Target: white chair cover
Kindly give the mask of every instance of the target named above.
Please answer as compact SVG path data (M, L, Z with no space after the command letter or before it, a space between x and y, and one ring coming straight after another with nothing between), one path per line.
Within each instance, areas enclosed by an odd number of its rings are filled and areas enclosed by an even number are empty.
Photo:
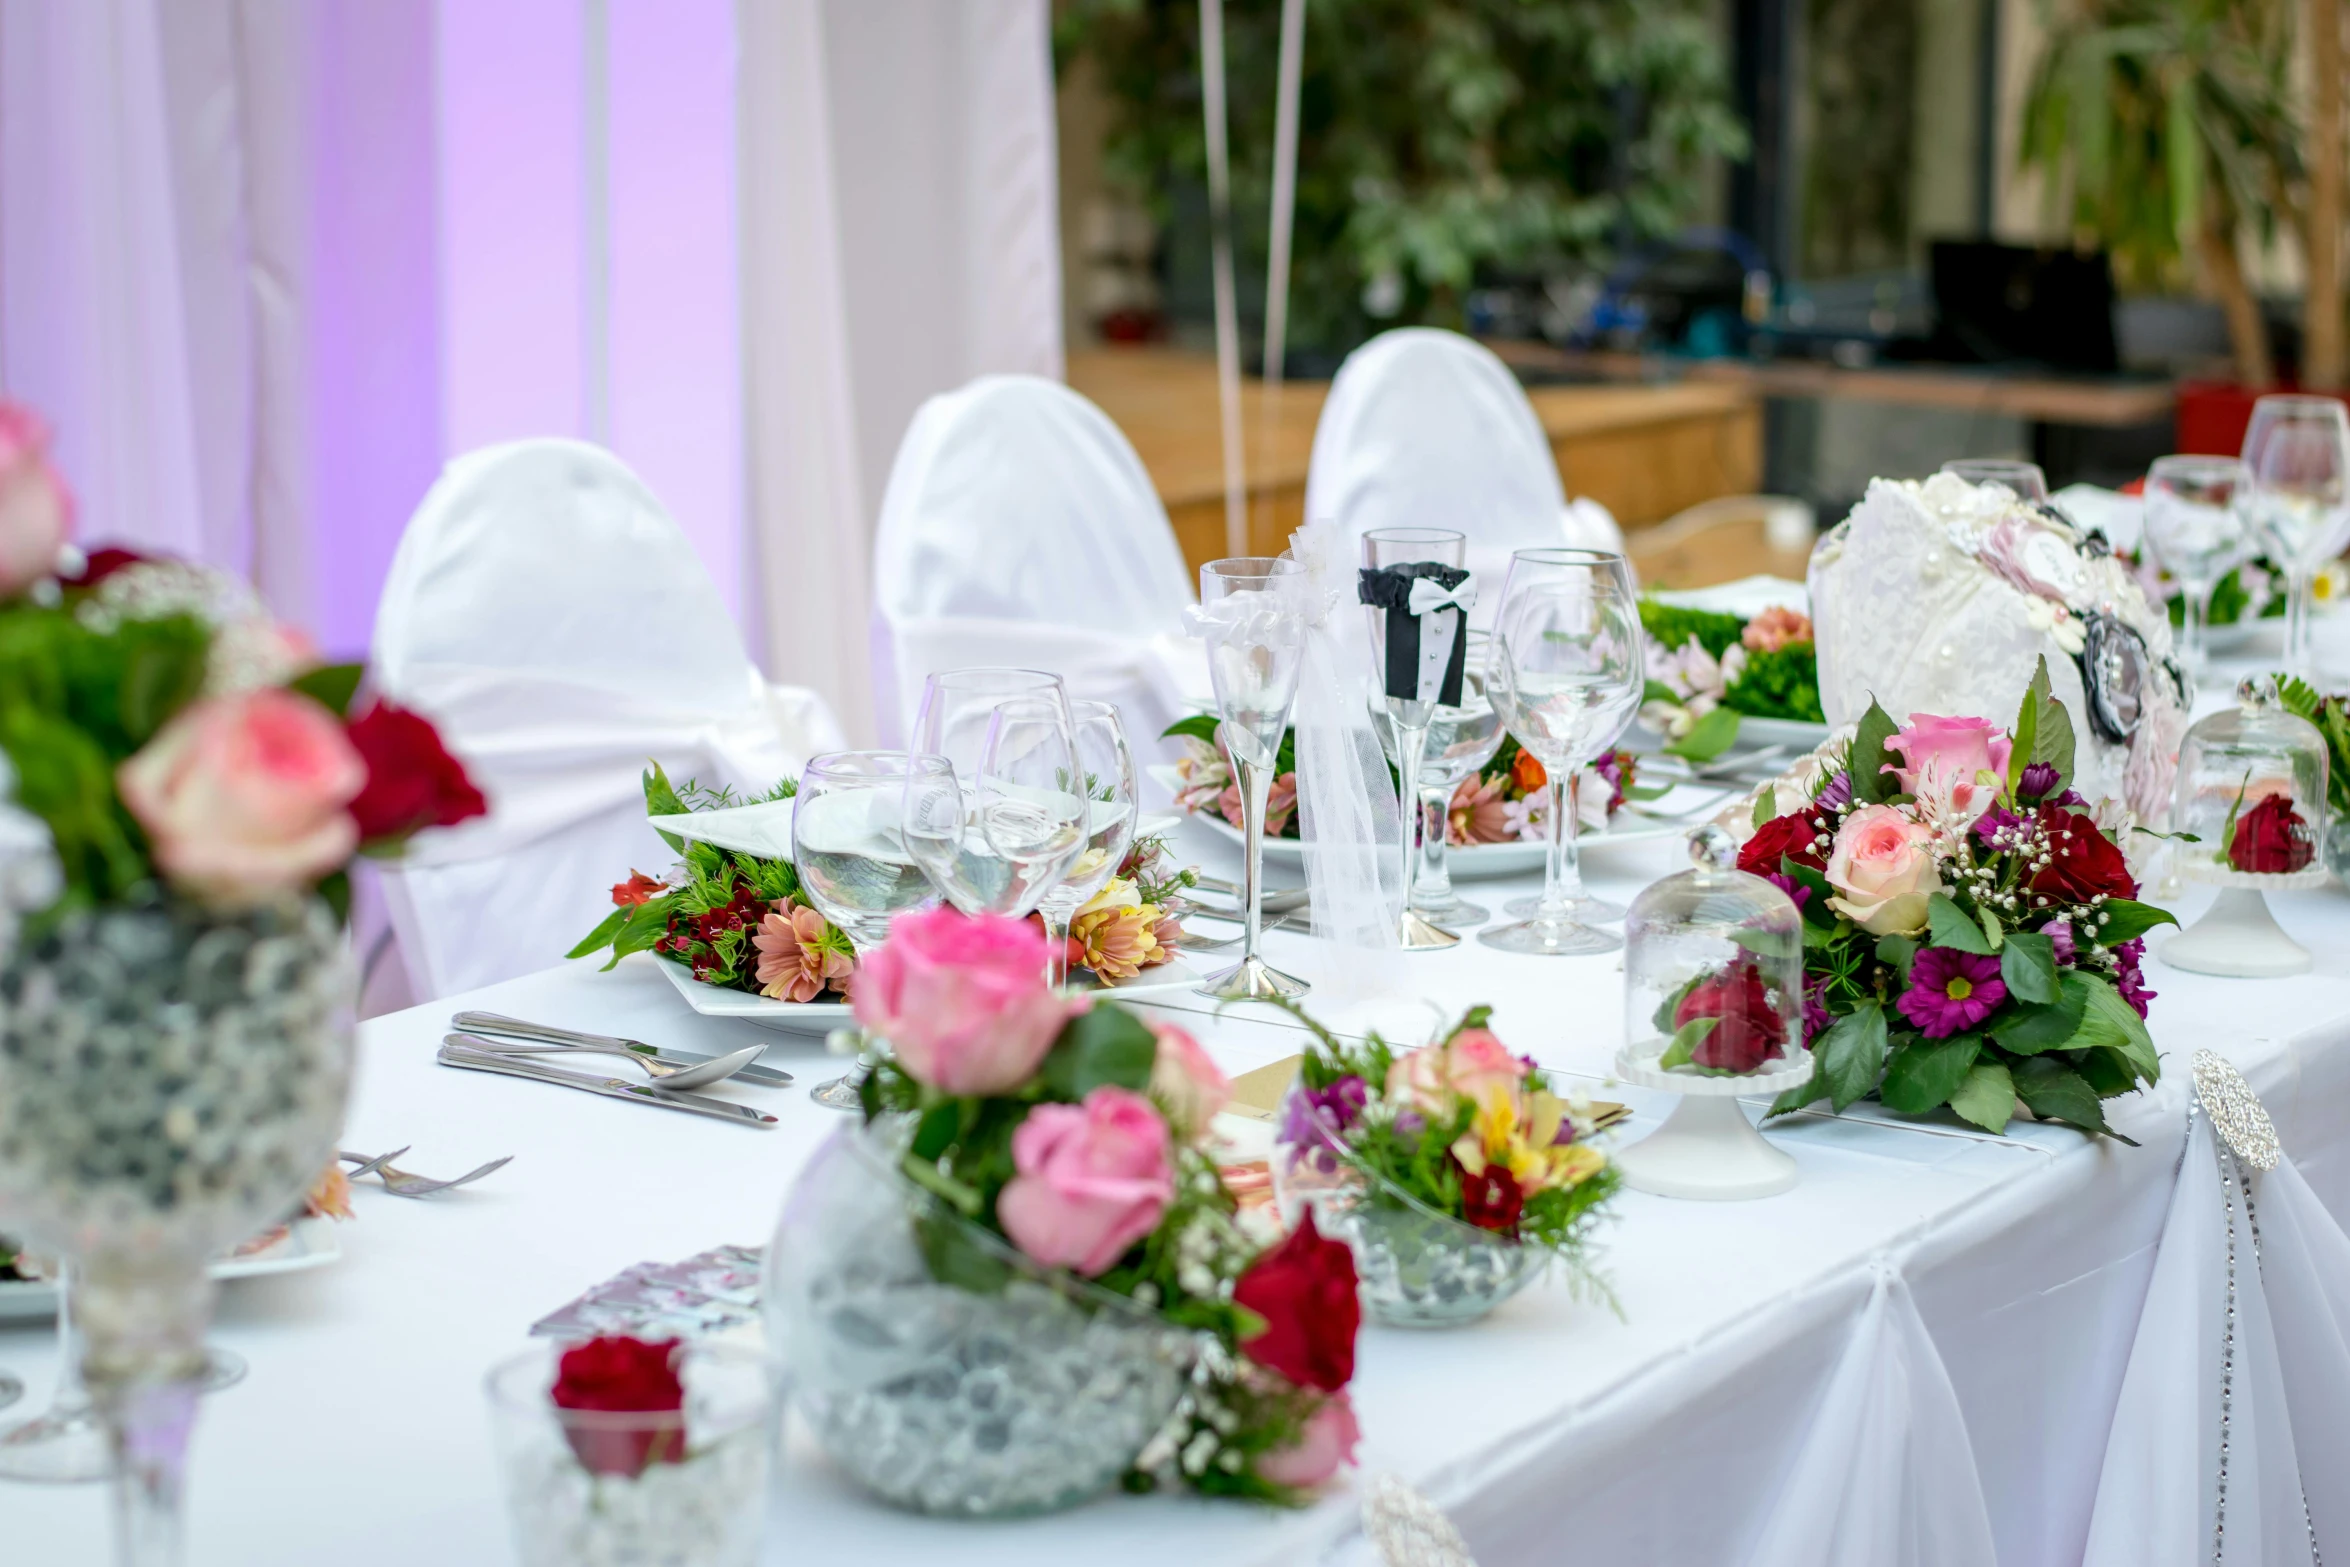
M677 779L763 790L797 770L810 754L843 745L837 720L810 691L767 686L747 657L733 620L682 531L643 484L609 452L579 442L535 439L486 449L453 460L418 509L398 547L378 609L370 677L385 697L430 716L489 798L488 816L417 840L410 855L383 876L385 902L416 1000L432 999L552 965L609 910L609 887L637 868L657 873L676 857L645 822L640 775L656 759Z
M1307 482L1305 517L1338 522L1346 533L1351 558L1359 559L1362 534L1382 527L1411 526L1455 528L1469 540L1468 562L1481 587L1473 624L1492 624L1510 557L1518 549L1569 545L1622 551L1623 535L1604 508L1586 498L1569 507L1549 440L1524 390L1494 353L1464 335L1436 329L1406 328L1383 333L1352 353L1340 368L1317 424Z
M1129 442L1102 410L1061 384L1033 376L999 374L932 398L919 409L899 448L884 500L876 539L874 651L879 730L886 737L903 737L929 674L966 666L1013 666L1057 672L1073 697L1104 700L1122 708L1132 745L1145 757L1156 754L1159 733L1210 696L1202 647L1187 635L1181 612L1195 598L1188 569L1152 483Z

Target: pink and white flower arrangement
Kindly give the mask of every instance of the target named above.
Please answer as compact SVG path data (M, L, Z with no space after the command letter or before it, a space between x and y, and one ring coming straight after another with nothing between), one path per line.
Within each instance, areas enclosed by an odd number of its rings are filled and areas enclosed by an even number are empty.
M937 1202L936 1223L974 1225L999 1237L1030 1264L1142 1302L1218 1346L1204 1357L1179 1423L1138 1466L1144 1476L1216 1493L1296 1502L1350 1459L1359 1433L1347 1390L1359 1317L1351 1253L1305 1226L1268 1249L1238 1222L1239 1204L1206 1146L1211 1123L1230 1097L1225 1076L1195 1038L1173 1024L1149 1025L1113 1002L1064 998L1045 984L1045 940L1033 924L941 908L895 921L887 941L861 960L854 995L857 1020L883 1052L861 1089L868 1135L896 1149L905 1179ZM962 1274L933 1261L940 1283L972 1288Z

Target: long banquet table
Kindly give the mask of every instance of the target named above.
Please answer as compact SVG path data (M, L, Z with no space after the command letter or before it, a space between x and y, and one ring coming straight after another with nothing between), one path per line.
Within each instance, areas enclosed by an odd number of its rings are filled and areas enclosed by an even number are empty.
M1949 1123L1902 1123L1869 1108L1796 1117L1771 1132L1802 1167L1796 1189L1765 1201L1711 1205L1624 1194L1605 1254L1622 1315L1546 1281L1474 1327L1434 1333L1365 1328L1357 1383L1366 1469L1405 1476L1454 1516L1485 1566L1562 1560L1738 1562L1766 1535L1833 1527L1809 1518L1835 1369L1889 1286L1907 1287L1962 1410L2002 1563L2077 1561L2116 1392L2182 1145L2187 1055L2208 1044L2241 1064L2276 1116L2287 1148L2337 1216L2350 1213L2350 899L2333 890L2275 897L2281 919L2322 955L2316 974L2262 984L2191 976L2149 963L2166 1081L2116 1115L2137 1149L2023 1122L1998 1139ZM225 1288L215 1340L250 1359L250 1379L204 1403L192 1474L191 1560L223 1564L499 1563L512 1560L480 1380L542 1314L635 1261L678 1259L719 1242L764 1243L797 1167L840 1120L794 1089L739 1091L782 1117L764 1132L436 1066L432 1056L451 1011L469 1005L707 1051L756 1040L807 1084L839 1068L816 1041L693 1016L645 958L605 975L578 963L366 1023L346 1147L414 1147L406 1163L443 1174L510 1152L514 1163L482 1185L439 1200L403 1201L363 1185L337 1266ZM1259 1563L1367 1559L1350 1491L1296 1514L1174 1497L1110 1497L1061 1516L973 1526L899 1515L857 1495L794 1432L766 1546L768 1562ZM1603 1083L1620 1033L1621 957L1527 960L1478 947L1367 960L1297 935L1273 935L1270 956L1318 983L1317 1004L1337 1024L1491 1002L1502 1037L1553 1067ZM11 1487L0 1491L7 1560L96 1561L106 1551L103 1490ZM1230 1071L1295 1053L1292 1026L1185 998L1175 1004ZM1682 862L1671 840L1588 855L1594 889L1622 900ZM0 1331L0 1364L45 1397L54 1367L45 1328ZM1656 1126L1665 1096L1611 1087L1636 1110L1629 1136ZM1530 889L1524 879L1469 886L1481 902ZM1909 1364L1907 1400L1929 1399L1933 1369ZM1212 864L1225 846L1190 826L1184 844Z

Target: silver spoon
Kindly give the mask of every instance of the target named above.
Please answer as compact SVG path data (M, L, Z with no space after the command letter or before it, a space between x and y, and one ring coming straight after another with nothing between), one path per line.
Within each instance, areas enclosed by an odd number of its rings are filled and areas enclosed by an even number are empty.
M460 1033L449 1035L479 1049L503 1056L592 1054L621 1057L635 1064L666 1089L689 1090L718 1082L753 1064L763 1052L765 1045L755 1044L692 1066L680 1066L658 1061L620 1047L555 1044L523 1044Z

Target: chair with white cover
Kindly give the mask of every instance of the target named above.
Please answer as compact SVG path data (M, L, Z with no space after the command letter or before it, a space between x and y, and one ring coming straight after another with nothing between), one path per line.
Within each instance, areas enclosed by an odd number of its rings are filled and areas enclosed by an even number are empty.
M1569 505L1549 439L1523 389L1502 361L1484 346L1456 332L1406 327L1381 334L1351 353L1340 368L1317 423L1307 478L1305 516L1340 523L1355 553L1368 530L1401 526L1450 528L1464 534L1481 595L1473 621L1489 625L1513 551L1561 545L1622 551L1623 534L1603 506L1584 498Z
M1033 668L1062 675L1071 696L1120 706L1137 753L1152 754L1160 731L1208 696L1203 652L1185 633L1183 612L1195 599L1188 568L1148 474L1122 431L1092 402L1057 382L1026 375L990 375L927 401L915 414L894 460L875 540L874 664L878 727L883 736L904 736L928 675L977 665Z
M463 991L555 964L610 908L609 888L637 868L658 874L676 857L646 822L640 777L655 760L676 780L762 791L796 772L811 754L843 745L837 721L814 692L768 685L748 659L732 616L682 530L642 482L610 452L575 441L542 438L482 449L450 461L404 532L381 595L370 676L383 697L429 716L488 797L488 816L420 839L382 878L384 901L416 1001Z

